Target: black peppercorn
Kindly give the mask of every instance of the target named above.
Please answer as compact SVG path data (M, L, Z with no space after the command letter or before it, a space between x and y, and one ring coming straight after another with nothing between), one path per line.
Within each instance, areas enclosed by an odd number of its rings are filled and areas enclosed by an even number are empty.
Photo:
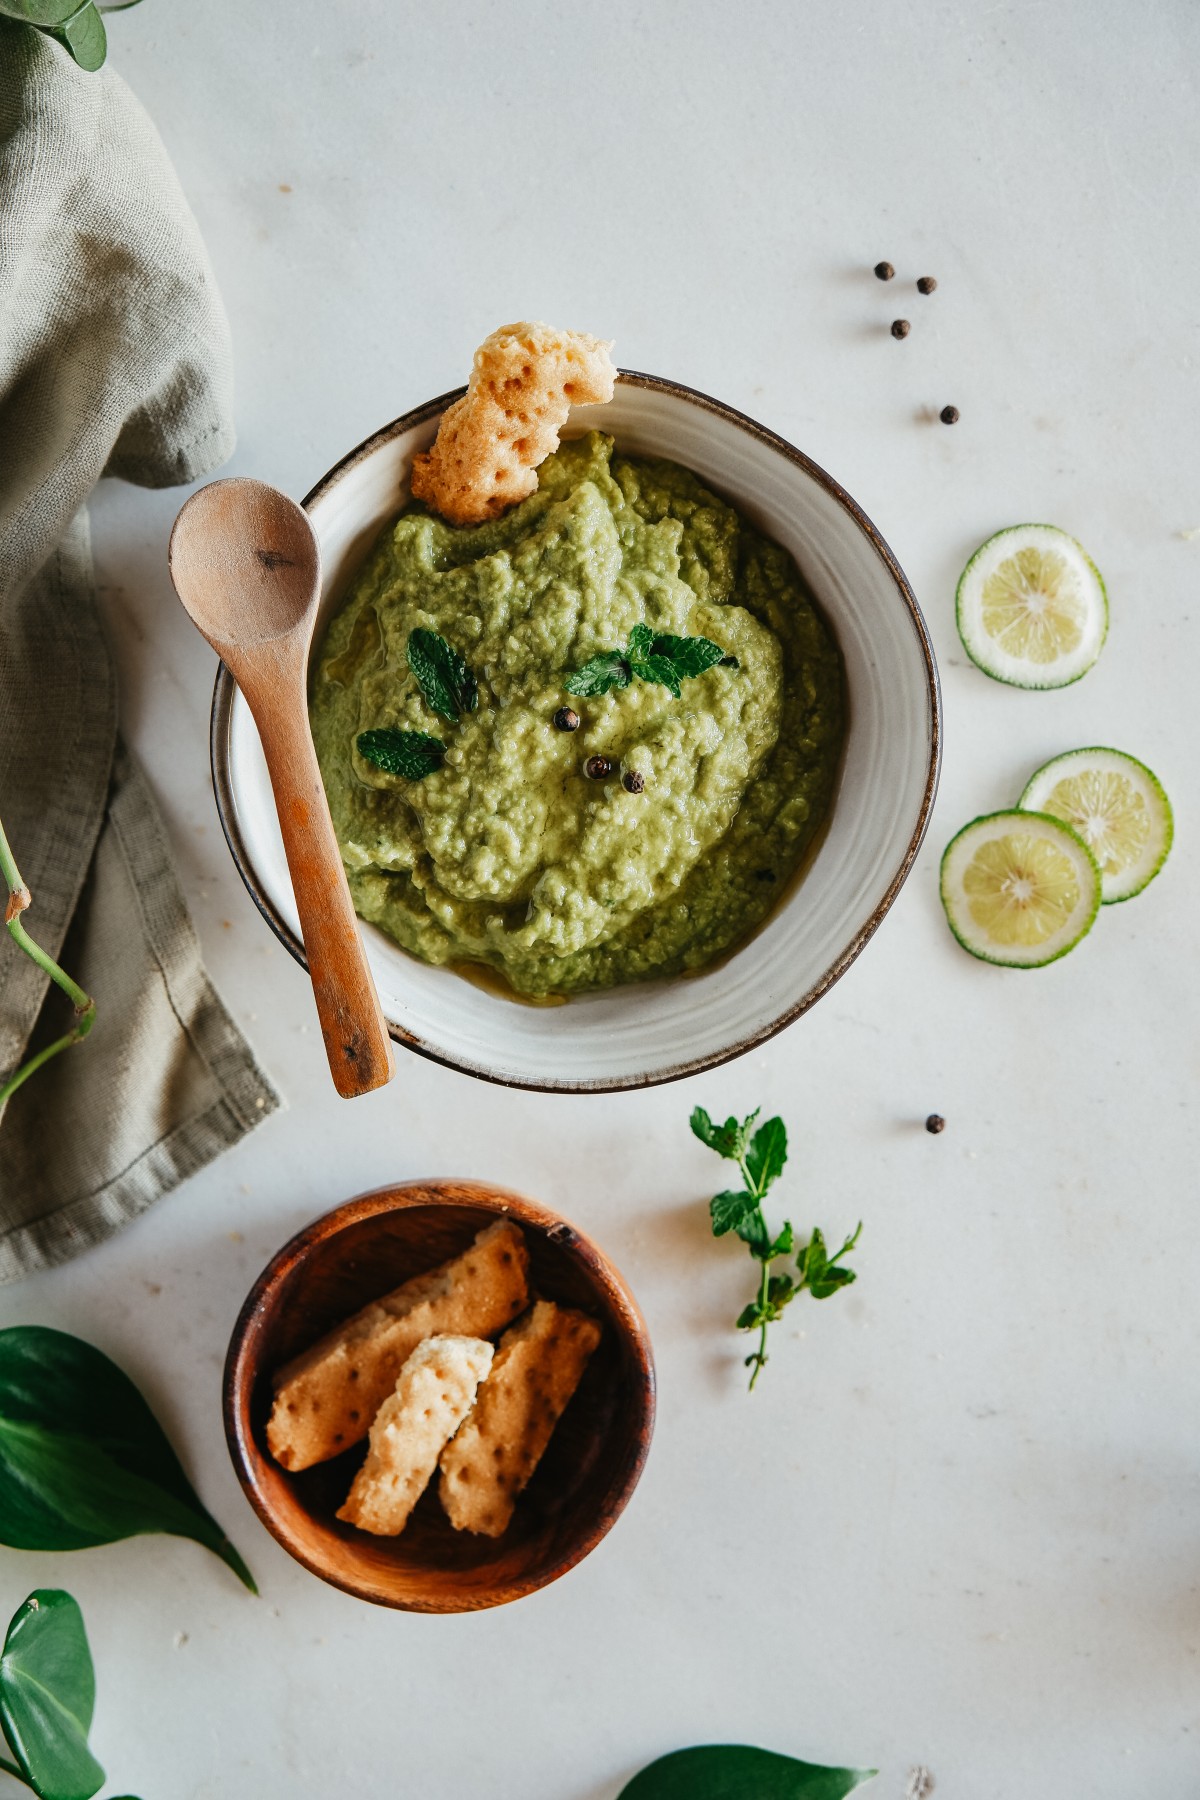
M959 421L960 416L959 409L952 405L947 405L940 410L939 417L944 424L951 425Z
M933 293L938 285L936 278L930 276L926 276L918 279L916 284L918 292L925 296Z
M625 790L632 794L641 794L645 787L645 778L639 771L627 771L622 776L622 784Z
M578 729L580 722L579 716L571 707L563 706L556 711L553 716L553 724L556 729L566 732L572 732Z
M874 269L874 273L877 278L882 281L888 281L894 278L895 272L894 268L889 262L883 261L875 265Z
M903 339L908 335L911 329L910 321L903 319L897 319L892 322L890 329L892 336L897 339Z
M611 759L601 754L590 756L586 761L584 767L585 775L592 780L603 780L612 774L613 766Z
M941 1115L934 1113L928 1116L925 1122L925 1129L931 1134L939 1134L945 1129L946 1121Z

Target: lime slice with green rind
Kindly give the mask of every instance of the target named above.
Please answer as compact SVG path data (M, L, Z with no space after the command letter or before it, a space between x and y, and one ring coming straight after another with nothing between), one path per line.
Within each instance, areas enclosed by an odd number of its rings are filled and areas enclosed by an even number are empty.
M941 895L949 926L961 945L974 956L1005 967L1041 967L1066 955L1089 932L1099 909L1101 894L1100 866L1081 837L1064 822L1047 814L1014 809L980 817L962 829L946 848L941 865Z
M1073 750L1049 761L1033 775L1018 803L1020 809L1051 815L1064 821L1085 841L1101 867L1103 904L1122 902L1141 893L1163 866L1173 842L1173 814L1166 794L1154 773L1136 758L1105 746Z
M958 631L969 656L986 674L1002 682L1031 689L1061 688L1081 678L1097 659L1108 631L1108 603L1103 579L1079 543L1059 528L1038 523L1009 527L990 538L975 552L960 577L956 599Z

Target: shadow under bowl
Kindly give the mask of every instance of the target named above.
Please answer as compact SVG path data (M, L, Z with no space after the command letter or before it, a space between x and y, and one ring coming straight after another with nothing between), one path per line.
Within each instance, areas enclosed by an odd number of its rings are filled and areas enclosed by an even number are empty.
M655 1369L645 1323L620 1274L584 1233L541 1205L501 1188L467 1181L426 1181L383 1188L348 1202L313 1222L279 1251L252 1287L231 1336L224 1377L224 1425L234 1468L256 1513L279 1543L308 1570L352 1595L378 1604L425 1613L477 1610L513 1601L559 1578L596 1547L627 1505L648 1454L655 1409ZM604 1327L601 1340L504 1534L495 1539L454 1530L438 1503L436 1476L398 1537L373 1537L336 1518L365 1453L365 1442L311 1469L290 1474L271 1458L265 1436L276 1369L368 1302L463 1251L479 1230L503 1216L520 1225L529 1248L531 1289L542 1297L589 1312Z

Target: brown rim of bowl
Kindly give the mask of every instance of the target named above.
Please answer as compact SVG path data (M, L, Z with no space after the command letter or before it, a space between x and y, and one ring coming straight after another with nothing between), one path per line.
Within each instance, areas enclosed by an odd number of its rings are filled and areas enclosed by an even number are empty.
M591 1081L555 1081L503 1075L452 1056L388 1020L389 1033L395 1042L435 1062L497 1085L540 1092L605 1093L642 1089L690 1077L734 1060L777 1035L813 1006L854 962L886 916L912 868L928 828L940 777L942 740L940 680L930 636L916 597L892 550L860 506L824 469L786 440L734 408L682 383L622 368L618 377L622 383L680 397L729 421L796 464L853 518L887 569L908 612L925 663L928 694L929 758L925 788L917 821L906 850L884 896L821 978L772 1022L720 1052L685 1060L665 1070L635 1076ZM228 769L228 741L234 683L223 663L218 668L211 711L210 754L213 785L220 822L235 865L258 910L293 958L308 969L302 944L276 910L251 865L238 831ZM466 390L460 387L403 415L355 447L303 498L308 509L379 445L438 416Z
M241 1487L263 1525L283 1548L312 1574L357 1598L402 1610L483 1610L479 1608L447 1606L443 1609L415 1608L342 1580L316 1563L285 1533L262 1499L253 1471L250 1407L257 1374L249 1365L255 1321L268 1293L289 1275L310 1247L365 1219L383 1213L433 1204L506 1214L552 1238L569 1234L572 1248L636 1345L639 1381L635 1400L640 1415L633 1438L635 1446L608 1492L591 1529L536 1582L498 1591L486 1606L504 1605L550 1584L579 1564L606 1536L625 1509L641 1477L649 1453L656 1418L657 1386L652 1346L641 1310L617 1269L587 1234L551 1209L512 1190L486 1183L442 1177L401 1182L366 1192L313 1219L278 1250L251 1287L232 1330L222 1376L222 1411L227 1447Z

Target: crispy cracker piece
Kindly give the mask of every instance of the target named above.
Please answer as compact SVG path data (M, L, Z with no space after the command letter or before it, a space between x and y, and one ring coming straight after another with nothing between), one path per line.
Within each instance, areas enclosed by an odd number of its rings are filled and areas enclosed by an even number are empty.
M337 1516L376 1535L396 1535L404 1529L411 1511L433 1475L443 1449L473 1405L479 1383L486 1378L494 1356L493 1346L477 1337L440 1335L427 1338L407 1358L391 1396L382 1403L370 1429L368 1453Z
M454 1528L497 1537L508 1527L516 1499L533 1474L601 1336L601 1327L587 1315L540 1300L524 1318L504 1333L488 1381L482 1386L470 1417L447 1446L441 1458L440 1499Z
M514 1224L503 1219L484 1229L462 1255L388 1293L347 1320L275 1374L275 1404L266 1430L269 1449L283 1467L297 1471L338 1454L365 1436L378 1409L394 1388L401 1369L420 1341L439 1333L483 1337L498 1333L528 1305L528 1255L522 1234Z
M540 322L518 322L494 331L476 351L466 394L452 404L443 417L432 450L413 458L411 493L455 524L474 524L493 518L532 493L537 487L536 467L559 446L559 434L572 405L606 403L612 399L616 372L609 354L613 344L582 333L558 331Z

